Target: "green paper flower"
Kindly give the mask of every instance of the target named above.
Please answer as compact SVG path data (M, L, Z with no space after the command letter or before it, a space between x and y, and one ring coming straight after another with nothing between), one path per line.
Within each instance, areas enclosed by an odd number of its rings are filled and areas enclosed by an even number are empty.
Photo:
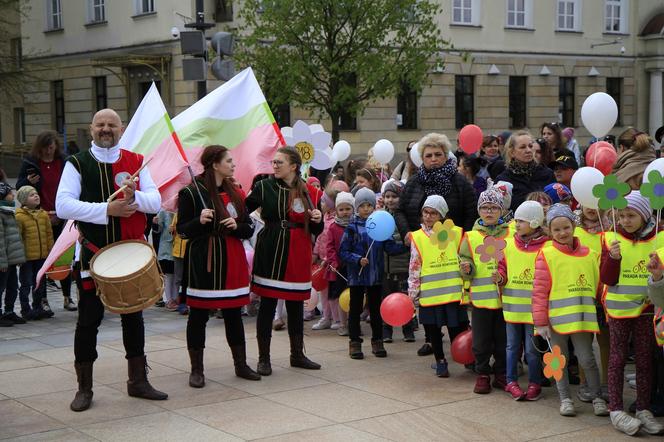
M641 194L649 199L653 209L658 210L664 208L664 177L658 170L651 170L648 175L649 182L643 182L640 188Z
M631 190L629 184L618 182L617 176L613 174L604 177L603 183L595 185L592 190L593 195L599 199L599 208L605 210L612 208L618 209L622 209L626 208L628 204L625 196L630 193Z

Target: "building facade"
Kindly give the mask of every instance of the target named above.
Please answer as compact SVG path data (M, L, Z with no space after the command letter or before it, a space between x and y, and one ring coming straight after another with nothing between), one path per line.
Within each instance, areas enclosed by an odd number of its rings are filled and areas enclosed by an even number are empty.
M462 125L475 122L488 134L528 127L536 133L543 122L557 122L577 128L577 137L584 144L590 135L583 129L580 114L582 101L593 92L605 91L614 97L619 106L619 120L612 133L616 134L629 125L652 133L663 121L662 76L664 69L664 2L658 0L440 0L444 12L437 18L444 37L454 43L456 53L446 53L444 66L433 66L421 95L405 91L397 97L373 102L362 115L346 120L340 137L350 142L355 155L366 152L378 138L388 138L402 151L406 143L430 131L445 132L452 140ZM21 23L22 66L31 76L26 80L22 99L0 103L0 141L6 149L29 145L36 134L45 129L54 129L82 145L89 143L88 125L95 110L112 106L126 123L150 85L155 80L172 117L197 100L196 82L184 81L179 40L173 36L173 27L184 30L184 23L194 20L195 0L22 0L27 7ZM236 31L237 2L226 0L205 0L206 20L217 25L208 31L208 37L217 30ZM308 113L290 106L275 112L283 126L300 119L313 121ZM221 84L208 80L208 91ZM321 121L329 129L330 121Z

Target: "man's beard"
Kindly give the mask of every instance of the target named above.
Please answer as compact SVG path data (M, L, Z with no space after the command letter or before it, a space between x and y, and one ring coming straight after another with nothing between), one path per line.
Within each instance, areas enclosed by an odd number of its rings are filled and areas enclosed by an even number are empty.
M103 135L100 135L98 144L97 142L96 144L100 147L107 148L111 148L117 144L117 142L114 136L110 134L110 138L103 138L102 139Z

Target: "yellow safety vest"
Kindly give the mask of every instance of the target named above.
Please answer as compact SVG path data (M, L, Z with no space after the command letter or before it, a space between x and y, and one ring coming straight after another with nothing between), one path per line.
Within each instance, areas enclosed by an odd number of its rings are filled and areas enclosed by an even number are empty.
M431 243L430 237L421 229L413 233L412 238L422 260L422 264L420 276L420 297L419 302L422 307L428 307L461 301L463 288L459 267L458 251L463 233L461 228L456 226L452 228L456 233L456 241L451 241L442 249Z
M594 301L599 280L599 254L589 249L587 255L582 257L572 256L559 250L551 243L547 242L540 251L544 258L550 272L552 285L549 296L549 321L554 331L560 334L571 334L581 332L599 333L599 329L597 321L596 309Z
M618 284L606 287L605 304L607 314L612 318L632 318L640 316L648 303L647 290L647 282L650 274L647 270L648 255L653 249L655 237L649 240L633 242L618 233L617 238L620 244L622 256ZM607 249L616 236L609 234L604 236Z
M574 236L578 238L581 244L589 248L597 253L601 256L602 250L602 233L590 233L581 227L576 227L574 232Z
M511 237L515 236L517 232L516 231L516 221L517 220L513 219L508 223L508 232L509 232L508 236Z
M660 346L664 346L664 309L659 307L655 307L655 312L653 320L654 333L656 338L657 344ZM663 263L664 261L664 249L659 249L657 252Z
M470 291L470 299L473 306L477 308L492 309L500 309L502 305L498 289L492 278L492 274L497 270L497 264L494 259L484 263L480 261L480 256L475 253L476 248L484 242L485 235L479 231L471 231L466 233L466 236L475 268L475 276L471 282ZM503 239L508 238L507 234L501 238Z
M507 266L507 282L503 288L502 293L503 314L506 322L513 323L533 324L532 307L532 296L536 258L539 250L529 251L520 250L517 246L514 238L509 238L504 253Z
M184 258L186 250L187 242L189 240L182 239L177 233L173 233L173 241L172 254L174 258ZM172 221L171 226L175 227L177 223L177 214L175 214Z

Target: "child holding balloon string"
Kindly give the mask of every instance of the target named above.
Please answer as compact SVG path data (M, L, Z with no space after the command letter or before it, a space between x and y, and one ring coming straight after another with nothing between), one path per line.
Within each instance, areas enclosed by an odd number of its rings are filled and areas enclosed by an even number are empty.
M449 210L445 199L438 195L430 195L425 201L421 210L422 218L421 229L412 233L408 283L408 293L413 301L419 301L419 319L429 336L435 359L436 377L449 377L449 370L443 347L442 326L447 327L451 342L465 329L468 322L467 312L461 304L463 289L463 283L459 270L458 250L463 234L463 230L453 225L452 221L447 221L444 228L442 224Z
M383 345L382 332L382 319L380 311L382 288L381 284L384 270L384 252L391 254L403 253L405 247L394 242L391 237L394 227L394 221L378 223L373 221L368 225L367 220L374 211L376 203L375 193L367 188L361 188L356 192L354 204L355 215L351 220L343 235L339 255L348 268L348 283L350 290L350 307L348 324L349 330L349 356L353 359L360 359L364 357L362 350L362 340L360 336L360 315L362 311L365 294L370 312L372 335L372 353L377 357L386 357L387 353ZM386 227L390 230L386 240L375 240L371 237L385 233ZM387 217L392 218L385 211Z

